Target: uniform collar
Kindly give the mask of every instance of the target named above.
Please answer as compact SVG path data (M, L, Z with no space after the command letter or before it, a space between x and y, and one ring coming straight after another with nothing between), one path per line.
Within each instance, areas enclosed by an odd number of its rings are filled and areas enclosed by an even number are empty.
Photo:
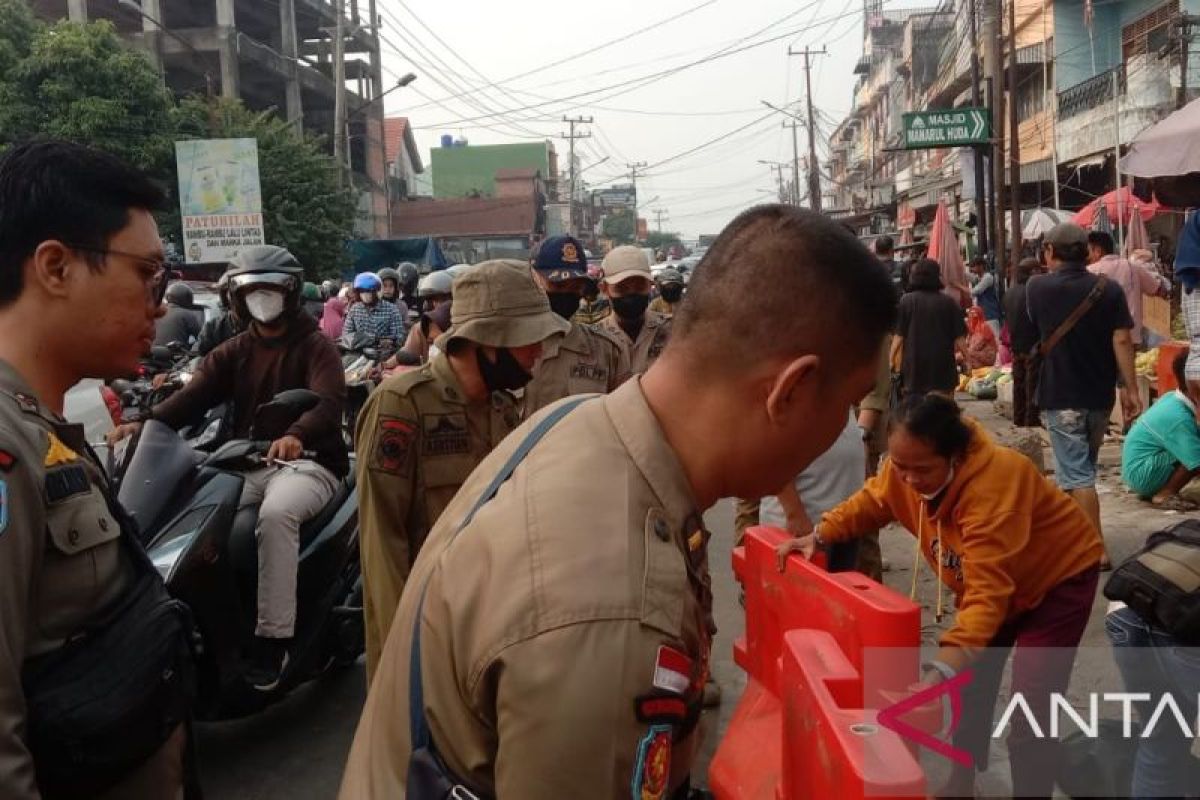
M626 382L612 393L604 397L606 411L624 447L670 517L682 523L694 515L699 516L695 499L682 465L667 440L657 419L647 403L641 387L640 376Z
M0 359L0 390L10 395L22 411L36 415L55 425L64 422L43 405L41 401L24 377L8 362Z

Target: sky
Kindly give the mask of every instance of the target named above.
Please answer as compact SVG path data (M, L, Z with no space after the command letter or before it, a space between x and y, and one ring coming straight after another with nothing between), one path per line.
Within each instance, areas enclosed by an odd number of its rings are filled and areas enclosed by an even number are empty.
M563 168L567 164L564 116L592 116L594 123L576 128L593 136L577 142L585 181L594 187L628 182L628 163L647 162L638 183L639 213L656 229L655 209L663 212L662 228L690 238L718 231L743 209L778 196L774 170L760 161L786 162L789 178L793 133L782 125L788 118L767 108L762 101L802 114L804 106L803 58L788 56L788 49L827 49L828 55L813 57L812 80L820 159L824 161L825 139L850 108L854 65L862 52L862 0L606 0L599 2L528 0L379 0L385 88L409 70L417 74L417 81L386 96L387 115L409 117L425 164L443 133L467 138L472 145L553 139ZM799 134L800 154L807 152L807 135L802 125ZM885 9L914 4L885 0Z

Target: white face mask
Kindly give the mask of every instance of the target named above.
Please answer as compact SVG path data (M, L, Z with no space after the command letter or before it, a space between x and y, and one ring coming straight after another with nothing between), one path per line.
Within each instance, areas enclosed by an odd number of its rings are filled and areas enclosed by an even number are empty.
M442 351L434 344L431 344L429 348L429 359L431 360Z
M928 501L932 500L942 493L950 484L953 480L955 475L955 466L954 462L951 462L949 471L946 479L942 485L935 491L929 494L919 494L924 500Z
M257 321L264 324L270 324L279 318L284 311L285 299L281 293L268 290L257 290L248 294L245 299L247 309L252 317Z
M376 301L376 294L373 292L360 292L360 298L363 303L368 306L374 305Z

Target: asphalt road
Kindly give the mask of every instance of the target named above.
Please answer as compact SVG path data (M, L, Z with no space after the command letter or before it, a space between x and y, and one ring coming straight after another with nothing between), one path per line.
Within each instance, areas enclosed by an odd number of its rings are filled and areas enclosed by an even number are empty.
M302 687L282 702L255 716L236 721L198 725L198 748L206 800L329 800L335 797L365 695L365 676L361 664ZM712 535L710 555L714 586L714 608L719 631L713 648L713 673L722 687L725 700L720 709L706 712L703 727L706 736L701 761L694 773L694 782L700 786L717 742L745 682L743 674L732 662L732 641L742 630L742 621L729 556L732 545L733 503L723 500L705 516Z

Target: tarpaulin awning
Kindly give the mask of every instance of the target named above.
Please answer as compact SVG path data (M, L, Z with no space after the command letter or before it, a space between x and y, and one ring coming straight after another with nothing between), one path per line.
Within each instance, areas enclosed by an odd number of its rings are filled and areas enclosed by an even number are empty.
M444 269L448 263L436 239L432 237L408 237L395 239L351 240L348 245L352 258L352 271L349 277L365 271L377 271L385 267L393 267L398 263L407 261L415 264L427 266L432 270Z
M1200 100L1194 100L1161 121L1141 132L1130 142L1127 153L1119 162L1120 172L1146 178L1177 176L1200 171Z

